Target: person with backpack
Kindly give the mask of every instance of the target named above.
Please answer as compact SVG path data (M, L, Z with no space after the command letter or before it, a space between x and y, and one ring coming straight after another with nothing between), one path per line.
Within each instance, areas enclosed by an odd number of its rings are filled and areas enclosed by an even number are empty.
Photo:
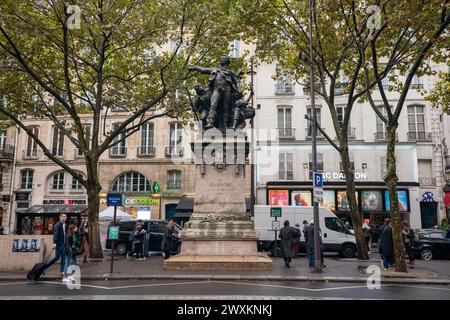
M63 282L73 281L73 278L67 274L67 270L70 265L72 260L75 266L78 266L78 257L81 253L81 240L78 233L78 229L75 224L71 224L68 229L65 248L65 259L64 276Z
M414 244L415 238L416 238L415 233L410 227L409 223L405 220L402 225L403 226L402 230L402 234L405 247L407 255L409 260L408 264L414 264L415 262L414 254L412 248Z
M300 237L300 232L298 229L294 228L289 225L290 224L287 219L284 223L284 227L280 229L279 237L281 240L281 253L283 258L285 262L285 267L290 268L291 259L294 255L294 243L295 239Z

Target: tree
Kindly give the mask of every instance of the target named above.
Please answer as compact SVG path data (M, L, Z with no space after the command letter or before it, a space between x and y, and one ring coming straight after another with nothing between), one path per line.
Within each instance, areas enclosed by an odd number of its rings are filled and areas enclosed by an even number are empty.
M380 119L386 124L387 138L386 173L385 180L388 189L391 215L395 257L395 270L403 273L407 271L404 255L404 248L401 223L398 206L396 162L395 156L396 136L399 117L403 109L414 76L430 75L435 73L431 66L432 62L448 61L449 52L444 48L448 47L449 35L450 11L449 1L380 1L378 5L381 9L384 21L366 43L355 37L355 43L357 44L364 61L364 70L367 98L372 108ZM390 90L398 93L398 101L392 106L386 95L386 90L383 86L382 80L389 72L405 75L404 81L395 76L389 76L394 83ZM386 114L382 113L374 101L371 88L372 81L376 81L376 87L381 97ZM385 66L380 74L380 67L383 59ZM448 86L444 79L441 85ZM440 90L439 86L435 89Z
M69 173L86 188L88 199L89 221L92 231L90 235L91 257L102 257L98 222L100 182L97 170L100 156L106 151L139 130L140 126L153 119L164 116L183 117L188 105L175 99L174 91L190 84L193 80L187 69L189 63L209 63L227 50L232 29L229 25L230 12L228 1L150 0L95 0L73 1L71 6L63 1L23 1L5 0L0 3L0 94L6 97L7 105L0 109L0 113L22 128L37 144L46 156ZM48 118L83 155L86 169L85 177L51 152L43 140L27 127L26 123L29 118ZM126 112L122 123L108 132L102 134L102 118L106 118L111 108L123 108ZM81 114L90 114L91 136L86 136Z

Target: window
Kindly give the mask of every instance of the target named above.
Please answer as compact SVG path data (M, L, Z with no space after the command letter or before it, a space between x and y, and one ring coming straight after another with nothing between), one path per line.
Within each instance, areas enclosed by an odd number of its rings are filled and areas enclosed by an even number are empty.
M276 94L293 93L293 88L292 79L290 74L285 72L282 70L280 65L277 65L276 68L277 79L276 82Z
M175 170L170 170L172 171L168 171L168 183L167 188L170 189L180 189L181 187L181 171Z
M51 188L53 190L63 190L64 188L64 184L65 172L63 171L54 175L52 179Z
M349 78L342 72L339 73L339 78L337 79L336 88L336 93L343 93L348 85L349 83Z
M342 107L336 107L336 109L338 121L341 125L342 126L344 121L346 109L345 108L345 107L340 106ZM348 124L348 134L347 132L348 137L354 137L355 133L354 128L351 128L351 119L349 119Z
M355 170L354 157L354 154L351 152L349 152L349 156L351 169L354 173ZM343 166L343 164L341 160L340 163L340 172L343 173L344 173Z
M229 56L233 58L237 58L241 57L241 41L239 40L234 40L230 42L230 46L229 47L230 51L229 52Z
M279 156L279 179L282 180L293 180L293 174L294 176L293 169L293 154L291 153L280 153Z
M322 153L317 153L317 172L324 172L323 155ZM312 158L312 154L309 154L309 179L312 180L313 173Z
M4 131L0 131L0 150L4 150L6 145L6 132Z
M4 190L3 189L3 173L5 172L5 168L2 166L0 166L0 191ZM1 224L1 220L0 222Z
M278 124L279 136L283 137L286 136L293 136L292 123L292 117L291 113L292 109L291 107L279 107L277 113L278 111Z
M319 126L321 126L321 108L316 107L316 119ZM312 130L311 121L309 120L307 120L307 136L310 137L312 136ZM312 118L312 108L308 107L307 110L307 112L308 118ZM317 135L320 135L320 132L317 130L316 129Z
M32 189L33 185L33 171L31 170L23 170L21 174L21 189Z
M382 140L386 139L386 125L378 115L376 115L376 140ZM377 107L379 111L383 116L387 116L387 111L385 106L379 106Z
M411 84L411 88L414 89L423 89L423 78L421 76L417 76L417 74L415 74L412 79Z
M86 144L87 142L87 147L90 148L91 146L91 125L87 124L82 126L83 127L83 131L85 136ZM77 147L76 154L78 157L82 157L83 155L83 153L81 149Z
M113 144L116 143L111 149L111 155L118 156L122 156L126 154L126 148L125 133L120 133L116 135L112 141ZM120 125L121 124L117 123L113 125L114 130L116 130Z
M411 105L407 107L408 115L408 138L414 140L420 140L425 139L425 124L424 107L417 105Z
M57 156L63 156L64 140L64 134L62 130L55 126L53 127L52 150L51 148L52 155Z
M175 122L170 124L169 135L169 146L166 150L166 156L179 155L181 155L183 149L181 145L182 144L183 132L182 126L179 123Z
M31 136L27 135L26 148L25 153L25 157L32 158L38 157L37 156L37 144L33 139ZM30 129L33 134L38 137L39 135L39 128L37 127L31 127Z
M140 131L140 148L138 153L141 155L153 155L154 153L154 124L152 123L146 123L141 126Z
M123 174L118 177L114 182L112 186L112 191L121 192L151 192L151 186L150 182L146 178L146 177L137 172L131 171Z
M83 186L77 179L72 176L71 177L72 181L71 182L71 189L74 190L82 190Z
M325 218L325 225L327 229L338 232L343 233L345 233L346 229L345 227L339 218L331 217L327 218Z

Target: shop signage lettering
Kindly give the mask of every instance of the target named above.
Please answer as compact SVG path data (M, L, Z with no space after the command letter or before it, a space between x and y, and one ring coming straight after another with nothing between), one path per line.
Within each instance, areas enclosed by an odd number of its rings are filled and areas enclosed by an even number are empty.
M44 199L43 201L43 205L58 204L81 205L83 205L87 204L87 201L84 199Z
M125 200L126 205L133 206L142 206L155 205L159 203L159 200L150 198L126 198L126 202ZM101 199L100 202L100 204L106 204L106 199Z
M39 252L41 244L40 240L36 239L14 239L13 242L12 248L12 252Z
M323 174L324 178L328 180L328 179L341 180L345 180L345 174L341 172L324 172ZM368 179L368 176L366 172L354 172L354 178L357 179Z
M29 194L31 193L27 192L17 192L16 195L16 200L19 201L28 201L29 199Z

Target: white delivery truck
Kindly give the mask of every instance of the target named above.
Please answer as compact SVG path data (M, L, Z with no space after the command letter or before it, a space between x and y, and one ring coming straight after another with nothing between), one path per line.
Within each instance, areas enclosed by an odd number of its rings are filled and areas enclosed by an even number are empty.
M271 251L274 255L275 247L275 232L272 228L272 223L275 219L270 213L273 207L281 208L282 216L276 219L281 222L281 227L286 219L290 222L290 226L294 227L298 223L302 232L303 228L303 222L305 219L308 223L313 220L313 207L285 206L254 205L254 220L255 228L260 234L260 238L258 242L258 249L261 251ZM346 227L336 215L327 208L319 207L319 216L320 226L324 248L324 252L337 252L347 258L356 256L356 243L354 234ZM300 252L305 253L305 239L303 231L300 240ZM277 246L278 250L280 246L278 242Z

